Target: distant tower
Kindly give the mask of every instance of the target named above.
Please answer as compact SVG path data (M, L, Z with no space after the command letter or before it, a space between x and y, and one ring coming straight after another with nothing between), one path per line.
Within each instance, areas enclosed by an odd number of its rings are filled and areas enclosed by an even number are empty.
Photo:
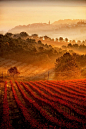
M50 26L50 21L48 23Z

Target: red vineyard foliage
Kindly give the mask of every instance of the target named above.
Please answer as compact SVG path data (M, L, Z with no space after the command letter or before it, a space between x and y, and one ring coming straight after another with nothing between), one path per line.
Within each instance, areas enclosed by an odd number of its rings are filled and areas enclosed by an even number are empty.
M39 127L37 128L41 129L40 125L33 117L32 119L32 115L31 117L28 111L26 107L25 109L25 107L19 99L20 98L18 98L13 86L13 83L11 81L12 92L13 90L14 97L16 101L24 116L26 120L30 123L33 128L36 127L36 128Z
M59 89L55 91L58 93L59 93L59 95L55 93L53 93L50 89L49 91L48 87L50 87L50 85L47 85L47 89L46 87L43 86L45 84L42 84L42 86L38 84L36 83L31 82L35 85L34 86L36 85L37 86L33 88L36 89L38 88L36 87L44 89L44 91L46 91L49 95L49 97L46 93L45 96L46 97L51 100L57 102L55 101L59 102L55 99L54 100L55 97L60 99L63 100L65 101L63 102L67 101L65 102L71 103L77 105L81 107L83 106L79 101L75 101L74 97L73 99L68 96L65 96L64 92L61 92ZM54 88L54 90L55 90L55 89ZM43 94L44 96L44 93ZM52 96L52 97L51 98L51 96ZM84 110L84 109L83 108L83 110Z
M21 127L23 129L49 129L85 129L86 127L86 83L86 79L82 79L80 80L60 81L38 81L22 82L14 81L16 82L9 81L11 82L5 82L4 86L3 107L3 121L1 124L1 128L4 129L10 129L14 128L19 129L19 127ZM22 125L24 124L24 126L18 126L19 125L14 126L15 121L17 121L17 117L12 118L12 115L11 115L12 111L14 111L15 117L17 110L21 117L21 122L25 122ZM16 102L12 105L16 107L16 108L11 107L8 105L11 105L12 106L10 102L10 99ZM22 124L20 123L16 122L18 123L16 124ZM6 86L9 85L9 87ZM16 110L12 110L13 109L14 109Z
M7 98L7 83L6 81L4 87L4 91L3 104L3 121L1 125L1 129L12 129L12 127L10 123L9 112L9 106Z
M45 86L49 87L50 89L55 91L63 96L68 97L66 98L70 98L74 100L78 101L82 100L80 101L85 102L85 96L84 98L80 96L80 98L78 95L74 95L69 91L68 93L64 86L66 85L58 85L56 88L55 85L51 84L44 83L40 82L37 82L40 84L44 86ZM80 105L82 105L85 106L86 106L86 104L84 105L84 103ZM56 93L55 95L57 95ZM45 85L45 84L46 84L47 85ZM63 90L63 91L62 92L62 90Z
M53 96L53 93L48 89L43 87L41 88L44 89L44 91L46 91L51 94L50 95L47 95L47 94L43 93L43 91L39 90L39 88L37 88L37 85L39 87L42 87L36 83L34 83L36 86L35 88L34 85L31 84L31 83L26 83L32 86L31 87L36 90L36 92L39 92L39 93L43 97L44 96L45 99L49 100L51 104L53 100L53 102L57 102L57 103L60 103L61 105L64 105L70 109L70 111L74 111L75 113L78 113L79 115L81 115L85 117L85 114L81 112L81 111L71 105L67 103L67 101L65 101L65 99L62 100L61 97L59 97L59 95L57 95L58 96L58 99L56 98L56 96ZM67 114L65 114L65 117L67 117ZM52 98L51 96L53 96ZM50 96L50 95L52 95ZM70 119L72 119L70 118ZM73 118L75 120L75 119ZM56 106L55 106L56 107ZM62 111L61 111L62 112Z
M38 91L35 92L39 92L42 97L43 97L44 95L45 99L41 98L34 94L35 93L31 91L33 90L31 90L23 83L21 83L25 88L27 91L27 92L31 93L32 96L36 98L34 99L40 100L40 102L44 102L50 106L59 113L65 118L73 121L73 120L78 122L82 122L83 124L83 121L79 119L74 117L75 116L71 116L66 113L60 109L60 108L56 106L54 102L50 102L49 100L55 100L60 103L61 101L61 104L68 106L67 103L61 100L59 101L60 100L56 100L56 98L53 98L49 96L47 98L47 95L37 88L35 88L32 84L28 83L27 84L31 85L31 86ZM72 106L70 104L69 108L70 106L70 110ZM48 100L48 98L49 98L49 99Z
M40 106L39 107L38 103L35 102L35 100L30 99L24 92L18 83L16 82L17 85L24 98L30 103L39 111L40 111L40 112L42 115L43 116L49 121L52 122L57 125L61 126L62 124L65 125L65 123L60 121L56 118L52 116L49 116L45 110Z
M78 89L76 87L73 88L73 85L72 84L69 84L64 82L63 83L59 83L59 85L58 85L58 82L52 82L51 83L47 81L46 83L53 85L55 87L55 86L57 87L58 86L59 88L62 88L62 86L65 86L63 87L65 91L66 90L66 92L68 92L74 95L83 97L83 98L86 97L85 92ZM64 85L63 84L64 84ZM61 87L60 87L61 86Z

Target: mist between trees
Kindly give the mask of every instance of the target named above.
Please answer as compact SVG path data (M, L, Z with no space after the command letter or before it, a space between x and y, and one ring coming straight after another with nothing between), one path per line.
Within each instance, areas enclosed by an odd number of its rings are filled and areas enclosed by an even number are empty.
M80 78L81 76L85 77L86 75L86 53L85 55L86 47L86 40L81 42L79 39L77 42L77 44L75 40L70 40L69 42L68 38L63 39L63 37L56 38L56 40L52 39L46 35L42 37L40 37L36 34L32 34L30 37L26 32L22 32L18 34L7 33L4 35L0 34L0 57L7 58L5 59L10 59L23 62L23 63L25 62L34 66L40 66L48 69L53 68L55 73L53 79L65 77L65 78L69 78L73 77ZM69 71L72 74L68 74Z

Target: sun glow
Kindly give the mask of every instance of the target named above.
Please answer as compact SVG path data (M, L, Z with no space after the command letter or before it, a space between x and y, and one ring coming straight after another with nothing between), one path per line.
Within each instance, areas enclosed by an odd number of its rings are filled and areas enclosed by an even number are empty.
M20 2L0 2L0 30L7 30L17 25L25 25L33 23L48 23L49 19L51 22L52 23L60 19L86 19L86 6L80 6L80 3L79 6L72 6L70 3L70 5L63 3L64 4L59 4L59 3L55 5L56 4L47 4L26 2L21 2L21 7L19 3Z

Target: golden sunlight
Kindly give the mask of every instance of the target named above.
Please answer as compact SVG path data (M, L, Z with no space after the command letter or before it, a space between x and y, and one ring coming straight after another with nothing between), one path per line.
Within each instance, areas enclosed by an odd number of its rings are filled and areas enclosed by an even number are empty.
M52 24L55 20L56 21L60 19L86 19L86 7L84 6L68 6L60 5L59 7L58 3L55 7L55 5L49 5L47 4L46 6L41 4L31 4L30 2L30 4L26 2L26 5L24 2L24 4L22 3L20 7L19 2L17 5L17 2L13 3L5 4L7 3L3 2L1 3L0 4L0 30L4 30L8 29L7 30L17 25L25 25L33 23L46 23L50 20ZM14 6L12 5L14 4Z

